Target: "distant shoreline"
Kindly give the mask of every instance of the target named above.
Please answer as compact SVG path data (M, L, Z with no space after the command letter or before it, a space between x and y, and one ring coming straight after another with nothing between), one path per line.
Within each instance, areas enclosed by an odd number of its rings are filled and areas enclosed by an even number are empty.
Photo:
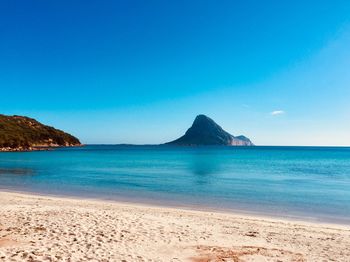
M60 148L68 148L77 147L81 147L86 146L82 144L80 145L61 146L33 146L26 148L20 147L14 148L8 147L4 147L0 148L0 152L23 152L42 151L49 151L54 150Z
M57 147L34 147L24 148L18 147L20 148L0 148L0 152L23 152L40 151L47 151L52 150Z
M341 146L337 145L336 146L320 145L314 146L316 145L265 145L243 146L221 145L184 145L162 144L127 144L121 143L123 144L86 144L66 146L34 146L27 148L17 147L19 148L0 147L0 152L24 152L47 151L52 151L56 149L65 148L89 147L96 146L107 146L105 147L114 146L137 147L154 147L177 148L225 148L246 149L250 149L252 150L262 148L296 148L294 149L301 148L339 148L343 149L350 148L350 146L346 145Z
M164 143L162 144L139 144L117 143L109 143L111 144L105 143L93 143L91 144L85 144L83 145L88 147L91 146L126 146L145 147L149 146L151 147L156 146L154 147L159 146L171 148L209 148L213 147L214 148L248 148L253 150L257 148L284 148L282 147L291 148L350 148L350 145L265 145L243 146L221 145L177 145Z

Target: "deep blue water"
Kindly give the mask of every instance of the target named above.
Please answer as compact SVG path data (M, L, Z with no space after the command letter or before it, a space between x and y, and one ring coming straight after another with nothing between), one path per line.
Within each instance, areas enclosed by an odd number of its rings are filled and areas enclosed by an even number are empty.
M12 153L0 153L0 188L5 189L49 194L100 198L169 205L254 212L270 215L350 224L350 148L302 147L178 147L162 146L86 146L81 148L64 148L52 151Z

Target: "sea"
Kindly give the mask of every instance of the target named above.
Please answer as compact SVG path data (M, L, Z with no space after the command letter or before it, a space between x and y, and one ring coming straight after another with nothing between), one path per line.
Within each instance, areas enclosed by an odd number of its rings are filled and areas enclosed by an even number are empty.
M0 190L27 192L49 195L99 199L195 209L259 215L331 223L350 224L350 147L268 147L264 146L246 147L201 146L193 147L159 146L103 145L87 145L83 147L61 148L50 151L20 152L8 152L0 153Z

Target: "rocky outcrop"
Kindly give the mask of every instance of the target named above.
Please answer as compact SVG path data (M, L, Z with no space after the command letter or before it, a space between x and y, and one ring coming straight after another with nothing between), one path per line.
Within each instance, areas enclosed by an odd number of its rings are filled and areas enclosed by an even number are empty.
M166 143L172 145L214 145L237 146L251 146L255 145L250 141L250 139L244 136L234 136L230 134L224 130L210 118L204 115L198 115L195 119L192 125L186 132L183 136L173 141Z

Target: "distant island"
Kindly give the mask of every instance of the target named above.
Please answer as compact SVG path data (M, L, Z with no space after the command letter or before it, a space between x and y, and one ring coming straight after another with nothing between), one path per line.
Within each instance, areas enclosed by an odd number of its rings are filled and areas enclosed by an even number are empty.
M81 146L79 139L65 132L43 124L32 118L17 115L9 116L0 114L0 151L22 151L45 150L57 147L62 147ZM250 139L242 135L238 136L234 136L224 130L210 118L204 115L198 115L195 119L192 125L183 136L173 141L164 144L167 145L189 146L206 145L240 146L254 146Z
M0 151L27 151L48 149L48 148L65 146L80 146L81 144L78 138L62 131L43 124L34 119L28 117L15 115L13 116L9 116L0 114Z
M186 132L183 136L173 141L167 143L165 144L172 145L213 145L236 146L254 146L250 139L242 135L238 136L234 136L230 134L224 130L210 118L205 115L198 115L195 119L192 125Z

